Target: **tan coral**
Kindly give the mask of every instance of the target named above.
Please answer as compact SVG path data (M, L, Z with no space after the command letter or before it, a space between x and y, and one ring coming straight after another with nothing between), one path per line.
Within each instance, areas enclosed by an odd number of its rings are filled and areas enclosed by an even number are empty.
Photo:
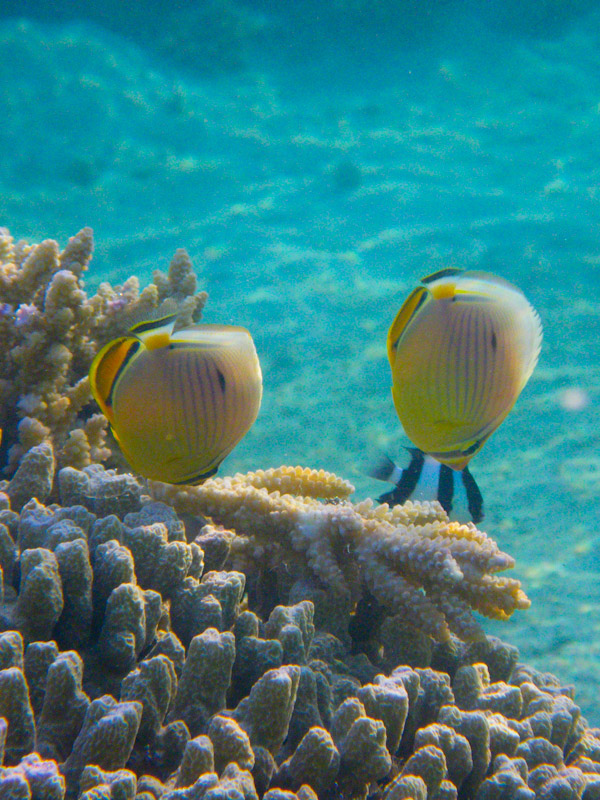
M5 473L12 475L26 451L46 441L52 444L58 465L81 467L106 460L112 454L106 443L107 423L102 415L90 415L91 394L87 375L94 356L105 343L142 319L177 310L179 326L198 321L207 298L206 292L196 292L196 278L189 258L183 249L177 251L166 275L156 270L153 284L141 290L138 279L133 276L121 286L100 285L95 295L87 297L82 278L92 258L93 238L91 228L83 228L61 252L57 242L49 239L35 245L15 241L4 227L0 231L0 426L8 453Z
M251 472L244 475L236 475L231 478L231 484L234 485L238 483L253 486L258 489L264 488L270 492L277 491L281 494L288 494L327 499L340 498L347 499L354 491L354 486L347 481L330 472L301 467L279 466L281 467Z
M355 504L342 499L338 502L322 502L319 497L332 500L336 490L345 498L350 485L335 476L287 466L278 470L212 479L197 487L178 487L152 482L150 489L155 498L172 504L178 512L202 515L238 534L231 547L231 559L235 567L244 571L284 570L292 578L316 578L322 587L337 595L347 595L356 603L365 585L382 605L439 641L448 641L451 631L464 640L479 638L483 633L472 615L472 609L493 618L506 619L516 610L528 608L529 602L516 579L496 577L495 573L515 566L512 558L499 550L495 542L472 524L462 525L450 521L438 503L411 503L391 509L387 505L375 506L370 500ZM283 494L277 486L297 492Z

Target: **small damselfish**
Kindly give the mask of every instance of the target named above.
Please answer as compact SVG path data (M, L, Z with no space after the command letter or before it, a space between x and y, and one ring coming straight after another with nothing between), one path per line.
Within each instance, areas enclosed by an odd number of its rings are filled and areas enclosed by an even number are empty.
M176 315L170 315L160 319L137 324L124 336L109 342L95 357L90 370L90 381L93 394L106 417L127 461L133 469L148 478L174 484L197 484L215 473L219 465L249 430L257 417L262 397L262 374L254 343L248 331L240 327L202 324L174 331Z
M471 496L472 518L482 511L479 491L467 469L468 464L508 414L536 366L541 348L542 328L539 316L519 289L498 276L478 271L464 271L452 268L437 272L423 279L405 301L390 328L387 340L387 350L392 376L392 394L397 414L408 437L420 452L414 451L405 488L419 472L413 491L421 489L420 476L433 486L432 469L436 472L438 497L457 495L459 491ZM402 473L380 467L377 476L396 483ZM458 473L453 477L448 468ZM436 462L447 469L435 467Z
M408 500L423 501L438 500L451 519L464 523L471 521L477 523L481 521L484 515L482 494L467 466L461 471L454 470L416 448L407 448L411 456L410 463L403 469L397 465L388 457L384 456L369 474L374 478L394 484L394 488L378 497L378 501L393 506L404 503Z

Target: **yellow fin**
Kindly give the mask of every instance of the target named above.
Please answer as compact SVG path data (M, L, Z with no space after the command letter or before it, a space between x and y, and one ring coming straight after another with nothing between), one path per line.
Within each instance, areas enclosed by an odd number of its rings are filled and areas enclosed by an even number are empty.
M158 319L141 322L136 324L130 329L130 333L142 342L148 350L153 350L167 346L170 342L177 315L178 314L171 314Z
M395 359L395 349L401 336L407 325L427 296L428 290L420 286L413 290L400 309L389 330L387 341L388 358L392 366Z

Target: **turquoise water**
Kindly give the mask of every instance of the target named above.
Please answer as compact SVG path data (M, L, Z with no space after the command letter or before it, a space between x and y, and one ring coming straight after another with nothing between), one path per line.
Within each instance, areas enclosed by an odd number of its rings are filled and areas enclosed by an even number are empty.
M539 311L544 325L544 345L538 369L509 417L471 465L487 503L483 528L513 555L533 606L509 622L485 627L519 646L523 659L577 684L578 698L591 722L600 725L600 533L600 352L598 288L600 284L600 12L594 3L373 3L332 0L326 4L206 3L197 12L150 2L125 11L119 3L88 6L84 16L72 4L53 4L51 18L41 3L0 4L0 220L17 238L66 240L85 224L94 228L97 248L87 280L89 290L102 280L119 282L136 273L144 284L157 266L163 270L177 247L187 247L210 298L204 319L246 325L254 336L263 366L265 394L259 421L223 467L227 472L292 462L335 470L353 481L360 497L382 491L365 473L381 450L400 457L405 440L392 407L385 344L386 331L407 292L420 277L448 265L493 270L519 285Z

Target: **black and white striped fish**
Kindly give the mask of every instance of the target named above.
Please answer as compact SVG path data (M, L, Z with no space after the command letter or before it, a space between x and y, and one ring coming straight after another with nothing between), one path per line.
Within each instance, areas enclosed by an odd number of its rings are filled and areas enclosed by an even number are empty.
M395 464L389 457L384 456L369 473L373 478L395 484L394 489L381 495L377 500L381 503L387 503L391 506L401 504L408 500L425 501L438 500L451 519L464 523L468 521L480 522L484 516L482 495L467 466L459 472L440 462L416 448L407 448L411 455L411 460L408 466L403 469Z

